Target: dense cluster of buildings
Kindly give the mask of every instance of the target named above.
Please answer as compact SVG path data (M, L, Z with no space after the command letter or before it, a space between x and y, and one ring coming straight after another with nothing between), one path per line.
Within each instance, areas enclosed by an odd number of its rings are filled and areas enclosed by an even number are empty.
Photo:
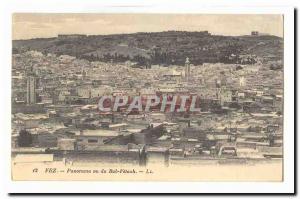
M92 62L66 55L43 54L35 51L28 51L21 54L13 54L12 64L12 154L15 159L22 162L22 157L39 154L47 156L46 161L65 161L74 164L81 162L127 163L140 165L160 163L165 165L190 163L197 164L206 161L217 162L226 160L247 161L282 159L283 105L283 70L270 70L268 63L240 64L207 63L200 65L193 65L187 57L185 65L164 67L159 65L153 65L148 69L133 68L130 61L123 63L107 62ZM97 104L100 97L105 95L118 96L118 95L135 96L195 95L199 97L197 105L202 110L198 112L162 112L155 108L147 112L135 110L129 112L122 108L117 111L105 112L99 111Z

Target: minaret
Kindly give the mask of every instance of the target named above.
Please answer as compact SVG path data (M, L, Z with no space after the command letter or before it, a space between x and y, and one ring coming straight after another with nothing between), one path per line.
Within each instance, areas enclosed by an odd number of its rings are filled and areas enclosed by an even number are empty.
M36 102L36 83L37 85L36 77L33 71L33 67L31 65L30 69L27 74L27 104L35 104Z
M84 80L86 78L87 74L86 70L83 68L82 69L82 79Z
M185 66L185 76L187 83L189 81L190 77L190 62L188 57L186 57Z
M246 81L245 77L241 76L243 77L240 77L239 82L240 87L244 87L246 85Z

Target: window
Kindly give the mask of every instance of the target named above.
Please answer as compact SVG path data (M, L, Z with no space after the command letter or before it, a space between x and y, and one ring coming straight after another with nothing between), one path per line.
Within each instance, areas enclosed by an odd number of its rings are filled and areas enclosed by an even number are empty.
M88 139L88 143L98 143L98 140L96 139Z

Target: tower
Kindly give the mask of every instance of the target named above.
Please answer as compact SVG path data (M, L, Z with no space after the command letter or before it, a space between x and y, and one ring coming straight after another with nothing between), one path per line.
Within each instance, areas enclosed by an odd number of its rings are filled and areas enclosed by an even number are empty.
M87 75L87 73L85 69L83 67L82 70L82 78L85 79Z
M37 83L35 73L34 75L33 70L32 66L31 66L29 71L27 75L27 104L35 104L36 102L36 85Z
M185 66L185 77L186 81L189 81L190 77L190 62L188 57L186 57Z
M240 77L239 81L239 85L240 87L244 87L246 85L246 81L245 77L241 76L243 77Z

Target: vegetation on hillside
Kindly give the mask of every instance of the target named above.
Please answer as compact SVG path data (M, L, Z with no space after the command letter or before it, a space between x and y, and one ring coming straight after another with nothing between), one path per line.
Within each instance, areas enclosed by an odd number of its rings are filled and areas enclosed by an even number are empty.
M26 40L17 40L13 41L13 53L17 53L29 50L36 50L46 54L51 53L58 55L65 54L92 61L98 60L106 62L113 61L117 62L132 61L145 66L153 64L171 65L172 64L184 64L185 58L188 56L193 64L212 63L220 62L225 63L239 63L240 59L240 55L255 55L261 57L270 57L274 60L278 60L282 59L283 53L283 39L279 37L269 35L259 36L228 36L210 35L207 31L201 32L167 31L168 32L146 33L123 34L113 35L95 35L80 37L67 37L41 38Z

